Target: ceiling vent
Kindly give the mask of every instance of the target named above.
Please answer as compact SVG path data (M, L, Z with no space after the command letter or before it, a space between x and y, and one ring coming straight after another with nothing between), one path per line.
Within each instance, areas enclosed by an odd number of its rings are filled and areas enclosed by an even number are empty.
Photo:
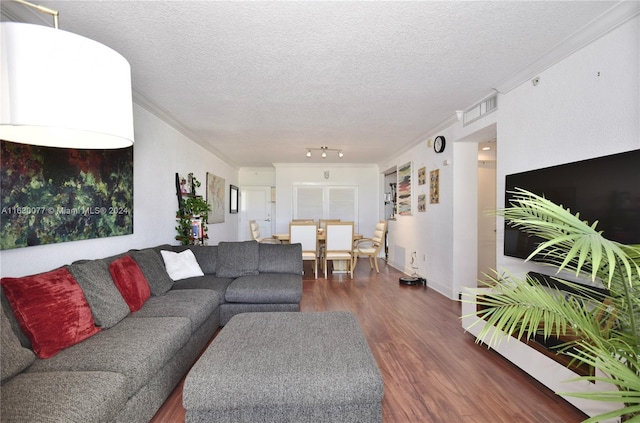
M464 112L463 119L463 127L496 110L497 108L497 94L495 94L488 98L468 109Z

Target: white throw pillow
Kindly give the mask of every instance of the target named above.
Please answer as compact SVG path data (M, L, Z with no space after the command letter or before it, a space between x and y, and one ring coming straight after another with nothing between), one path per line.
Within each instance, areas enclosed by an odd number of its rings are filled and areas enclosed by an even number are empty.
M171 278L175 281L191 277L203 276L204 275L192 251L188 249L179 253L163 250L160 251L163 258L167 272Z

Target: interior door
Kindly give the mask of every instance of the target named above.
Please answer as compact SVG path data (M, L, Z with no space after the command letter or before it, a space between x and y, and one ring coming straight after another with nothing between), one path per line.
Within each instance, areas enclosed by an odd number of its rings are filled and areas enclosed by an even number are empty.
M272 234L272 213L271 190L271 186L250 186L241 188L240 203L240 240L251 240L251 235L249 229L249 221L254 220L259 224L261 237L270 237Z
M485 274L492 275L496 267L496 220L495 216L487 212L496 209L496 161L479 161L478 166L478 268L478 280L487 281Z

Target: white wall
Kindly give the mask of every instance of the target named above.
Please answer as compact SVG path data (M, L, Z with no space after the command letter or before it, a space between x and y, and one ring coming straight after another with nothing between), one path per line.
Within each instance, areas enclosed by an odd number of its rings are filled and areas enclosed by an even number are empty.
M428 172L435 168L440 168L440 204L428 204L426 213L414 212L412 216L399 216L389 226L389 264L410 274L413 270L410 265L411 252L416 251L418 259L418 274L427 278L430 287L455 300L462 287L476 285L477 251L477 231L472 230L471 221L477 221L477 177L467 142L491 139L491 132L496 133L500 148L497 163L497 207L504 207L504 178L506 174L611 154L640 148L640 59L639 55L640 31L640 17L636 17L541 73L539 84L534 87L529 81L505 94L499 94L497 111L466 127L456 122L436 133L432 133L412 149L384 163L383 170L412 161L414 176L413 206L416 207L417 195L423 191L416 185L417 169L425 164ZM503 223L497 222L497 266L499 270L507 269L512 272L525 272L536 267L502 254ZM443 134L447 140L447 150L439 155L426 146L427 140ZM443 167L444 159L452 163Z
M402 165L408 161L412 161L412 215L397 215L395 220L389 222L388 242L389 246L389 264L409 275L415 271L411 264L412 253L415 252L416 261L413 265L417 274L427 278L430 287L448 296L452 296L453 264L453 200L454 154L454 147L451 140L451 130L447 129L432 135L410 150L386 162L382 168L387 169ZM431 170L439 169L440 196L438 204L431 204L429 199L430 189L429 179ZM447 145L443 153L435 153L432 147L428 146L427 139L433 139L436 135L444 135L447 140ZM417 202L419 194L425 194L427 197L426 212L417 212ZM426 167L427 184L418 185L418 169ZM451 164L445 165L445 160Z
M275 164L276 172L276 195L275 232L288 232L290 222L293 216L293 184L327 185L336 186L358 186L358 212L359 232L367 236L372 236L375 225L378 221L384 218L384 201L379 168L375 165L345 164ZM330 171L329 179L324 178L324 171Z
M192 141L145 109L134 103L134 125L135 129L134 162L134 233L130 235L21 248L0 251L0 276L21 276L49 270L80 259L97 258L119 253L134 248L143 248L165 243L176 244L175 233L177 202L175 190L175 172L185 175L191 172L203 183L197 193L205 195L206 171L224 178L226 185L237 184L238 172L211 153ZM228 215L228 197L225 208L225 223L209 225L209 245L216 245L220 240L237 240L237 215Z
M240 187L247 186L275 186L276 183L275 178L275 168L271 167L259 167L253 168L249 167L239 168L239 181Z
M527 82L499 99L498 140L500 146L497 170L498 206L504 207L504 179L507 174L612 154L640 148L640 62L639 55L640 33L640 16L630 21L540 74L540 83L536 87ZM498 267L517 274L535 270L545 273L548 269L504 256L502 246L504 232L503 223L498 223L497 257Z

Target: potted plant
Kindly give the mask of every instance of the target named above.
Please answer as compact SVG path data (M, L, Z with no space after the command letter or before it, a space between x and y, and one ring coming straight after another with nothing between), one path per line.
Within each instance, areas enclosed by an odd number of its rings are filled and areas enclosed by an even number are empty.
M615 385L615 390L585 393L563 392L558 395L579 397L599 401L607 401L624 404L621 408L589 418L586 422L595 422L618 417L627 422L640 422L640 245L626 245L606 239L597 229L598 221L591 224L581 220L579 215L540 196L521 189L515 189L514 199L508 207L497 212L508 224L543 240L527 260L539 255L544 263L558 271L569 271L580 277L586 277L595 282L600 281L609 291L607 301L596 301L593 290L581 284L568 283L578 293L568 296L557 289L552 289L531 278L491 277L490 288L472 300L478 307L474 315L487 321L476 340L493 345L504 337L511 335L527 341L537 335L548 339L554 337L562 340L556 350L571 357L573 363L583 363L600 371L596 374L576 377L590 381ZM499 330L489 337L492 327ZM603 316L607 316L608 325L603 323Z
M182 245L192 245L198 242L202 242L208 238L207 232L209 228L204 224L208 218L208 213L211 209L209 204L200 196L195 195L195 189L202 184L191 174L188 175L192 185L192 195L182 196L176 216L178 224L175 228L177 232L176 239L180 241ZM200 221L202 228L201 237L194 233L193 226L194 218Z

